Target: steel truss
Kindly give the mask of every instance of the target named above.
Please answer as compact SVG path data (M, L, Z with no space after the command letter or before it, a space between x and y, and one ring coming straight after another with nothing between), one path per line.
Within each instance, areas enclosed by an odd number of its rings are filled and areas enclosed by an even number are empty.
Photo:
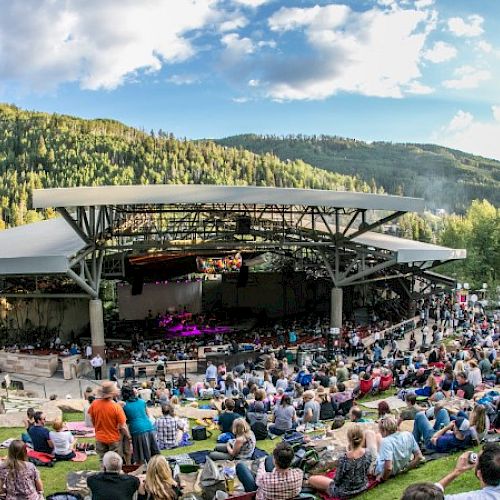
M98 298L101 277L120 278L124 276L125 258L126 254L139 254L147 252L180 252L201 250L218 252L241 251L246 250L300 255L300 261L303 267L315 267L331 279L335 288L417 275L423 279L439 280L440 276L426 271L442 262L398 264L393 252L366 247L355 242L355 238L403 215L401 211L382 214L380 218L364 209L327 208L314 206L234 204L211 203L190 205L119 205L78 207L71 212L66 208L56 209L87 245L71 262L67 275L93 298Z

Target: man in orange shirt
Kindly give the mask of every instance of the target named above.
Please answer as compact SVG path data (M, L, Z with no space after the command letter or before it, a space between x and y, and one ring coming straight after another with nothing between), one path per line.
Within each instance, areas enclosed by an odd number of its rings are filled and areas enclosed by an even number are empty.
M130 442L131 438L126 422L126 417L122 407L112 399L118 394L118 390L114 382L106 381L102 385L98 393L99 398L93 401L89 408L88 413L91 419L95 429L96 443L96 451L101 462L104 455L107 451L112 451L120 453L120 448L122 433Z

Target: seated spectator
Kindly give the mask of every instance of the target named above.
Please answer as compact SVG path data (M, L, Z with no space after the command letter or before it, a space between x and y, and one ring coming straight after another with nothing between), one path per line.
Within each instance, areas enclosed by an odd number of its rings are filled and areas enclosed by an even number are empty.
M7 493L6 499L38 500L42 496L43 498L43 486L38 469L32 463L28 461L26 444L21 440L14 439L9 445L7 458L0 463L0 491Z
M350 390L346 390L345 385L344 383L339 383L337 387L338 391L338 392L334 393L332 397L333 402L337 404L338 405L347 401L353 399L353 392Z
M469 417L470 427L472 434L472 439L476 444L480 444L485 437L489 429L490 425L489 417L486 413L486 409L484 405L478 404L477 403Z
M288 443L282 442L277 445L273 451L274 469L267 460L261 463L255 478L248 467L242 463L237 464L236 469L236 473L246 492L251 492L256 491L256 500L285 500L292 499L298 496L302 488L303 480L303 474L302 470L290 467L294 458L294 452L292 447Z
M319 422L320 409L320 405L315 399L315 394L313 390L309 390L304 392L303 397L304 403L304 407L303 416L301 420L301 424L309 424L313 425Z
M365 423L370 422L370 420L365 418L363 418L363 412L360 407L356 406L355 406L351 408L350 413L350 418L351 422L356 423Z
M469 366L469 370L467 374L467 382L471 384L475 388L482 384L482 376L481 371L476 360L473 359L468 362Z
M380 401L377 406L377 410L378 414L377 416L377 420L384 418L391 415L391 410L388 403L385 401Z
M336 408L332 403L329 392L328 393L322 385L317 391L317 397L320 407L320 411L319 420L332 420L335 416Z
M397 421L392 417L387 417L380 420L378 425L380 433L380 436L371 431L365 431L365 441L366 445L376 457L375 474L379 480L385 480L392 476L396 475L402 471L411 469L417 466L423 459L420 449L412 434L405 431L397 431Z
M159 450L175 448L178 445L182 438L183 430L179 427L178 422L175 418L175 410L171 405L167 404L161 406L162 416L155 421L156 438Z
M461 455L458 460L454 470L448 474L437 483L444 491L449 484L465 472L475 468L475 474L480 482L481 490L477 490L463 493L446 495L445 500L492 500L500 498L500 443L489 443L484 446L476 464L470 462L470 452L466 452Z
M407 406L402 410L401 410L398 422L399 424L403 421L408 420L414 420L416 415L422 409L416 405L416 395L411 393L406 395L405 400Z
M238 418L233 423L232 432L235 438L226 443L221 443L216 445L215 451L212 451L209 455L212 460L233 460L250 459L255 451L256 441L255 437L248 424L243 418Z
M349 378L349 372L345 365L343 361L340 361L337 368L336 373L337 380L338 384L345 382L350 379Z
M296 411L292 403L290 396L284 395L279 404L274 407L272 419L274 423L269 428L270 432L275 435L280 435L285 434L285 432L293 428L297 419L296 415Z
M49 432L49 437L54 447L53 451L56 459L61 461L73 459L76 455L74 451L74 447L76 444L75 438L69 430L64 430L64 425L62 421L59 420L53 423L53 431Z
M138 500L176 500L180 497L182 493L176 482L173 478L171 468L164 456L158 455L154 455L148 463L145 479L142 481L138 490Z
M123 500L133 500L136 493L140 485L139 479L135 476L127 475L122 472L123 460L116 452L109 451L104 454L102 462L104 471L87 478L87 483L92 495L92 500L108 500L112 498Z
M431 374L427 379L425 384L424 387L415 390L414 393L418 396L426 397L429 398L435 393L438 388L436 381L436 380L433 374Z
M372 459L371 451L362 446L364 441L364 434L363 429L359 426L353 426L347 431L348 447L346 453L339 458L334 479L330 479L326 476L314 475L309 478L308 484L315 489L326 493L328 497L337 497L344 498L353 496L359 494L367 488L368 484L368 473Z
M150 403L152 400L152 391L147 382L143 382L140 389L137 392L137 396L141 399L145 401L146 403Z
M441 488L435 484L431 483L417 483L411 485L407 487L402 496L400 500L444 500L445 497Z
M469 400L473 398L474 394L474 386L468 382L466 373L462 371L456 374L456 384L455 391L457 396Z
M422 438L426 448L432 450L442 453L447 453L469 447L472 443L472 433L470 429L470 423L466 418L462 417L457 418L441 429L437 431L433 428L424 412L420 412L415 418L413 434L418 443Z
M234 412L235 402L232 398L229 398L224 401L225 411L218 417L218 423L221 433L231 432L234 421L242 417Z
M50 439L49 430L45 426L45 420L46 422L45 414L41 411L37 411L34 415L34 425L29 429L28 433L31 439L33 445L33 449L38 452L44 452L42 453L52 454L54 446Z
M255 436L257 441L267 439L268 437L268 430L267 426L268 420L268 416L265 411L264 404L260 401L254 403L253 412L248 412L246 417L251 429Z

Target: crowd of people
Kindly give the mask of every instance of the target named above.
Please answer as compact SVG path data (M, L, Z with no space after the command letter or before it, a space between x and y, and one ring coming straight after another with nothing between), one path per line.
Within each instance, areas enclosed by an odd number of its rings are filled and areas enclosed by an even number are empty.
M84 413L86 422L95 429L95 448L102 470L87 480L93 499L138 497L150 500L169 500L179 498L183 486L161 454L162 450L178 448L189 442L190 421L177 415L182 404L204 405L217 411L215 422L219 430L216 447L208 454L213 461L234 462L237 476L246 492L255 492L258 500L293 499L302 492L320 493L335 498L349 498L425 463L426 457L462 451L455 469L438 482L410 486L400 497L407 500L448 498L455 500L500 498L500 444L495 438L500 432L500 316L489 317L445 296L420 303L419 326L407 334L382 336L375 325L363 336L357 328L347 329L348 347L328 361L323 355L307 358L299 365L288 361L286 348L298 340L300 327L292 324L287 329L277 324L274 335L282 342L272 350L257 333L253 343L263 348L259 359L228 368L208 362L203 380L193 381L181 374L169 381L162 375L141 383L134 380L117 381L116 372L110 381L104 381L96 394L89 391ZM0 483L5 490L16 492L11 498L38 498L43 488L38 471L26 459L26 445L60 460L71 460L77 443L62 422L55 422L50 430L46 427L44 413L29 411L23 440L12 440L7 459L0 466ZM300 452L319 430L323 439L335 438L343 426L346 441L337 456L334 477L315 473L301 461ZM453 479L474 467L482 489L464 494L448 495L443 492ZM254 458L260 440L277 439L273 452L253 471L246 462ZM133 475L121 473L124 464L147 465L146 474ZM378 393L381 399L375 412L362 408L363 399ZM394 410L385 398L395 395L403 402ZM151 409L155 406L161 407L161 416L153 419ZM148 346L137 345L137 352L147 352ZM16 471L18 480L12 481L11 471ZM477 446L484 446L476 457Z

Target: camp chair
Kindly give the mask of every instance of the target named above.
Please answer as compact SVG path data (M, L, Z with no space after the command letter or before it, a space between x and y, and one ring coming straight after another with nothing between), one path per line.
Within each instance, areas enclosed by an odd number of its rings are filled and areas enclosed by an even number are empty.
M362 397L370 393L373 389L373 379L371 378L368 380L361 379L360 381L359 390L359 397Z
M384 391L388 389L392 386L393 382L393 378L392 374L385 376L381 376L379 385L378 389L380 392Z

